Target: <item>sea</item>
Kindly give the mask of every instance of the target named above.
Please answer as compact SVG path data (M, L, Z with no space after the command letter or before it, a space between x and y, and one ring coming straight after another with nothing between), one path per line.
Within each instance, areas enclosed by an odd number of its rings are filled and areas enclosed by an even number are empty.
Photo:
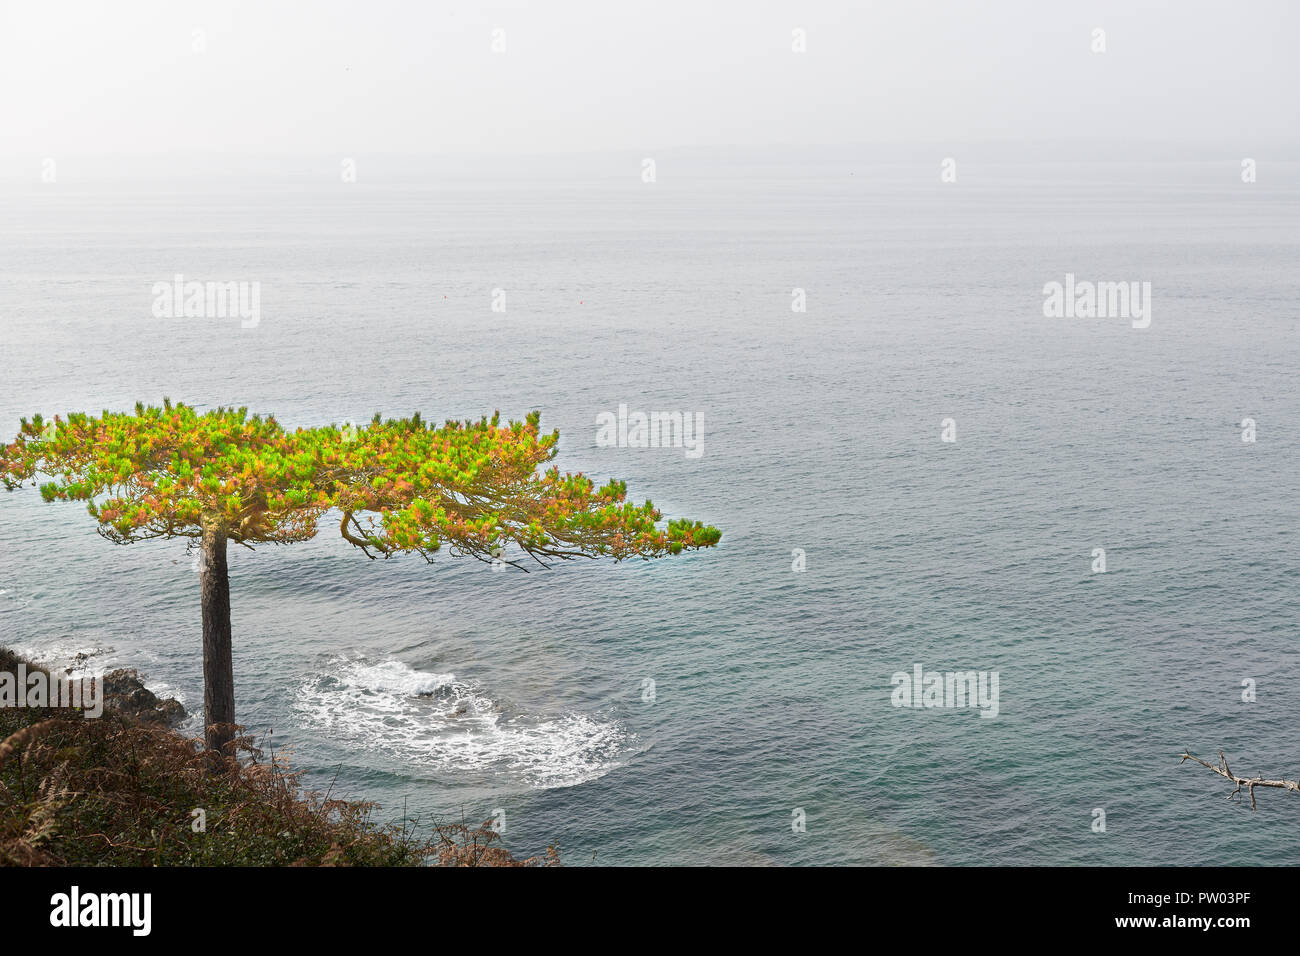
M559 467L627 482L630 498L722 529L718 548L654 561L567 561L526 573L461 558L367 560L326 520L309 543L230 550L237 715L251 734L322 792L374 803L377 823L492 822L517 857L557 844L566 865L1293 865L1300 861L1300 799L1260 790L1256 812L1184 750L1248 775L1300 777L1300 268L1300 163L1261 160L1253 182L1234 155L1191 161L1012 160L884 162L846 150L825 158L659 159L649 178L639 155L461 166L323 161L155 177L61 166L54 182L33 175L0 186L0 441L11 440L23 415L130 409L137 401L247 407L293 427L411 415L439 421L540 411L543 429L559 428ZM183 539L111 545L79 503L47 503L27 488L0 496L0 642L52 664L138 668L152 688L202 712L199 574ZM256 284L258 315L158 316L156 288L187 281ZM1046 313L1047 287L1070 283L1149 283L1144 316ZM602 440L598 423L621 408L697 421L696 449ZM919 666L922 674L996 674L996 707L902 693Z

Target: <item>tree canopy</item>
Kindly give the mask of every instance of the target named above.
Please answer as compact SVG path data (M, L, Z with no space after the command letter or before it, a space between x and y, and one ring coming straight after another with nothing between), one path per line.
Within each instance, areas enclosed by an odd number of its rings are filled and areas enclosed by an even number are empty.
M639 505L626 501L626 483L614 479L599 487L583 473L561 473L556 466L538 470L557 455L558 431L541 434L539 411L502 426L499 415L435 426L413 417L384 420L377 414L369 425L285 429L271 416L249 415L246 408L203 411L165 399L161 407L137 404L133 413L72 414L49 422L39 415L22 421L18 438L0 452L0 479L9 490L47 476L40 488L44 500L84 500L104 537L121 544L157 537L201 537L206 526L241 544L296 542L315 536L321 516L337 509L342 537L372 558L414 552L430 560L441 548L487 561L500 557L511 544L540 562L583 556L652 558L715 545L722 534L714 527L683 519L660 524L662 515L649 500Z

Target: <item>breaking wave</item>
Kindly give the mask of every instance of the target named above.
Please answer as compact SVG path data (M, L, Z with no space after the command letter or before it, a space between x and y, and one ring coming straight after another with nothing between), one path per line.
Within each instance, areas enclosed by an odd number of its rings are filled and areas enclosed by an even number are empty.
M295 696L294 710L304 725L340 740L377 750L397 759L434 770L509 775L535 788L567 787L598 778L619 765L617 758L631 736L615 721L604 721L579 713L541 717L517 713L487 696L473 682L459 680L455 674L418 671L400 661L390 660L377 663L334 656L321 671L304 678Z

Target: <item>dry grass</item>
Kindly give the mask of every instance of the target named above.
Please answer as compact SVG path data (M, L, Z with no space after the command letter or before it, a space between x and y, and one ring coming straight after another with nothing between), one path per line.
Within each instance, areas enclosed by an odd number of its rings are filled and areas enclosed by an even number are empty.
M234 757L215 767L198 743L149 718L110 706L99 720L50 709L0 708L0 865L219 866L552 866L560 862L554 846L542 856L519 861L510 855L489 825L441 824L422 829L410 823L379 825L370 818L375 806L303 790L281 753L268 758L248 737L237 738ZM0 647L0 671L13 671L19 659ZM205 830L195 830L197 810L205 812Z

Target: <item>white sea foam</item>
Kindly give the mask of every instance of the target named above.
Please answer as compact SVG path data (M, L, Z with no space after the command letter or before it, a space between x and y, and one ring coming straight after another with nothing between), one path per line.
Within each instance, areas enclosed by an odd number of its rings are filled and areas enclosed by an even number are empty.
M15 642L9 645L18 655L49 668L67 671L74 676L90 671L113 669L105 666L115 653L115 647L99 641L92 636L79 636L75 638L55 638Z
M138 671L146 688L161 698L173 698L185 706L185 696L180 690L148 673L150 661L157 659L151 653L133 645L124 655L114 646L97 638L93 633L69 638L55 638L16 642L9 645L16 654L51 669L75 677L106 673L121 668L133 668Z
M473 682L459 680L454 673L420 672L399 661L370 662L337 656L300 684L293 709L305 726L405 761L441 771L506 774L537 788L570 786L597 778L619 765L617 758L631 736L617 723L578 713L542 717L512 713L480 691Z

